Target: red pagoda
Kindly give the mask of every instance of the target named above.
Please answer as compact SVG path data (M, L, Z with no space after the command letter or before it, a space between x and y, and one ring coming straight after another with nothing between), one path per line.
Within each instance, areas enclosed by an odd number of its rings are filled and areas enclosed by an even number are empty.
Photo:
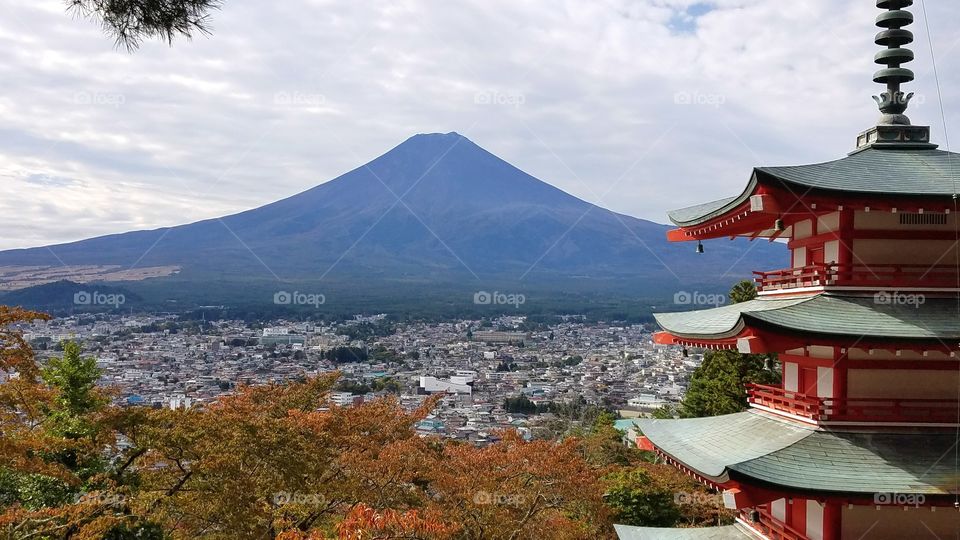
M882 67L873 77L887 88L876 100L882 113L879 124L859 135L855 151L840 160L815 165L755 168L744 191L737 196L669 213L678 228L668 233L671 241L700 241L741 236L785 241L791 255L791 268L756 273L757 299L708 310L655 315L663 331L654 336L657 343L777 355L782 369L781 386L749 386L749 411L719 417L637 421L640 429L662 459L723 494L724 505L738 513L736 526L696 530L617 527L622 538L767 538L772 539L957 538L960 533L960 449L960 257L957 213L960 155L936 149L928 127L912 125L904 114L911 97L899 88L915 76L901 65L914 59L909 49L912 0L879 0L877 44L886 47L874 58Z

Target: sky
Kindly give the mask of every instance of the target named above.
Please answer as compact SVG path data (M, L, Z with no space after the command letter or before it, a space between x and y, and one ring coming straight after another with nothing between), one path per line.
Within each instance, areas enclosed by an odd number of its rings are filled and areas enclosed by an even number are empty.
M133 53L118 48L96 23L67 13L64 0L0 0L0 230L0 249L46 245L107 234L187 223L253 208L316 186L379 156L414 134L456 131L523 170L578 197L614 211L663 223L669 210L740 193L754 166L802 164L837 159L853 149L857 133L875 124L879 114L870 96L883 90L872 82L876 7L874 0L475 0L282 0L228 0L212 17L213 34L167 43L149 40ZM908 113L915 124L932 125L934 140L945 147L957 114L960 89L960 2L926 0L930 42L919 0L913 8L917 80L904 88L918 93ZM930 43L937 58L938 87L931 60Z

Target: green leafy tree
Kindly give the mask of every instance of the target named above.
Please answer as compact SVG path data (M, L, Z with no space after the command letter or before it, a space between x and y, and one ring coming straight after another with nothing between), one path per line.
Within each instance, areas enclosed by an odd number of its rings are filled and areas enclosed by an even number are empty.
M733 286L729 293L730 302L735 304L745 302L757 298L758 294L755 284L748 280L743 280Z
M653 411L652 417L656 419L671 419L676 418L679 414L677 405L673 404L669 404L661 407Z
M521 395L513 398L510 397L506 398L503 406L505 410L511 413L534 414L538 411L537 405L530 400L525 395Z
M62 357L50 359L46 367L41 370L41 378L55 393L50 407L46 412L45 430L53 437L65 439L56 450L47 454L47 459L61 464L75 473L82 481L104 471L106 464L97 448L106 434L98 415L109 402L107 396L95 386L102 373L93 357L82 357L82 348L77 342L65 341L61 344L64 352Z
M735 351L707 351L702 363L693 373L689 387L680 408L680 415L686 417L699 417L729 414L745 410L748 405L745 387L746 383L771 384L779 383L779 374L767 368L767 357L763 355L743 355Z
M97 368L95 359L91 357L83 358L81 346L75 342L66 341L62 345L64 353L62 357L51 359L41 373L43 381L58 391L55 401L58 406L55 412L72 417L79 417L95 410L105 405L106 401L105 397L96 391L96 384L101 375L101 370Z
M702 417L736 413L744 410L748 407L746 384L750 383L771 385L780 383L781 377L776 365L776 358L772 355L744 355L734 350L707 351L700 366L692 374L689 386L678 412L682 417ZM730 302L737 303L748 301L757 297L757 291L752 282L745 280L734 285L729 294ZM670 411L664 411L660 415L667 416Z
M673 492L656 485L648 472L638 468L634 470L622 470L612 473L608 478L609 486L604 501L613 509L616 523L627 525L654 527L674 527L680 520L682 515L674 500Z
M623 441L624 433L615 427L616 416L608 411L603 411L598 414L589 428L582 436L582 442L584 457L588 463L598 467L624 466L629 464L639 457L636 451L627 447Z
M621 468L606 475L607 488L605 502L613 510L615 522L628 525L654 527L704 527L734 523L733 513L724 509L721 496L706 489L693 480L669 465L641 462L630 468Z

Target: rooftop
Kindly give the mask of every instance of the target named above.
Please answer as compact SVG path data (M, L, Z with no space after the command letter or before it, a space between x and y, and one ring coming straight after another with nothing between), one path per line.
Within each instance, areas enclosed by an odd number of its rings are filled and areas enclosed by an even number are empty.
M760 412L749 411L724 416L678 420L639 420L638 424L644 434L658 449L712 481L719 483L745 478L793 489L850 494L898 493L934 495L949 495L957 493L955 472L952 459L944 459L955 443L955 433L905 430L901 431L827 431L778 419Z
M886 303L876 295L864 296L850 296L827 293L784 298L764 297L749 301L705 310L655 314L658 324L666 331L675 336L696 339L719 339L734 337L750 324L778 327L788 331L825 335L923 340L945 340L960 339L960 319L957 315L957 298L937 297L925 298L920 305L890 301Z
M698 225L731 211L747 202L761 183L785 188L794 193L807 193L812 190L886 197L951 197L960 185L960 154L934 149L894 148L868 148L840 159L822 163L796 166L756 167L745 190L739 195L668 212L672 223L682 227Z

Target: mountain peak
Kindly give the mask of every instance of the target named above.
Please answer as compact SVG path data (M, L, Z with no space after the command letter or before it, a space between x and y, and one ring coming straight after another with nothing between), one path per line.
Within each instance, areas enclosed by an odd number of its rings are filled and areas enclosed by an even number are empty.
M448 146L465 142L473 143L468 138L454 131L446 133L421 133L411 136L398 146L404 146L408 144L424 145L429 146L438 145Z
M579 286L585 276L600 278L606 283L643 281L648 286L676 287L677 272L701 280L723 259L741 260L748 250L745 243L723 243L695 257L692 248L666 244L665 226L619 215L577 198L518 169L457 132L416 134L381 156L337 178L271 204L229 216L162 230L130 232L61 245L0 253L0 266L59 266L61 259L75 265L168 266L180 268L177 280L211 283L214 276L259 276L270 281L324 277L347 280L392 279L462 282L464 277L519 282L530 276L572 280ZM754 257L728 272L737 275L749 275L746 267L781 246L753 250Z

